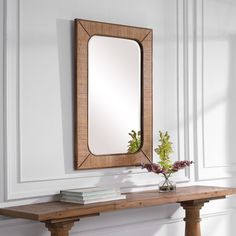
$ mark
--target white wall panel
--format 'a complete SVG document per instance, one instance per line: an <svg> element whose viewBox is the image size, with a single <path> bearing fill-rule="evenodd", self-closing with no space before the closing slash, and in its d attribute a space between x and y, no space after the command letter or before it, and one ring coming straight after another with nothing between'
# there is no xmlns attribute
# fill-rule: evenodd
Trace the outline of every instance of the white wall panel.
<svg viewBox="0 0 236 236"><path fill-rule="evenodd" d="M72 126L73 56L73 19L81 18L154 28L154 147L158 141L157 134L159 129L169 130L174 144L175 152L173 159L188 159L187 147L188 143L184 121L186 117L185 95L181 93L186 90L183 84L187 79L185 65L187 61L183 45L187 37L186 26L183 22L185 13L185 4L181 1L150 1L148 5L143 0L138 4L134 1L128 1L115 7L113 2L105 0L94 11L95 1L72 0L68 1L42 1L14 0L7 3L7 21L6 29L7 33L6 50L7 59L6 78L7 101L6 105L7 115L7 154L6 158L7 168L7 199L15 199L57 193L60 188L80 187L109 184L115 184L126 187L156 184L158 180L155 175L148 174L139 168L123 168L103 170L79 171L73 171L73 133ZM176 175L176 180L188 181L187 172L182 171ZM123 8L123 4L133 6L133 13L131 14ZM183 81L181 72L185 76Z"/></svg>
<svg viewBox="0 0 236 236"><path fill-rule="evenodd" d="M211 179L235 176L236 166L235 160L234 139L236 138L235 131L234 117L236 113L235 104L235 98L234 91L236 88L234 81L234 56L235 52L234 47L234 37L236 30L235 16L236 8L236 3L229 1L217 1L212 0L208 1L198 1L196 5L196 16L195 27L197 32L196 51L196 73L197 85L196 89L197 99L197 112L198 126L197 130L198 140L197 152L198 170L198 179Z"/></svg>

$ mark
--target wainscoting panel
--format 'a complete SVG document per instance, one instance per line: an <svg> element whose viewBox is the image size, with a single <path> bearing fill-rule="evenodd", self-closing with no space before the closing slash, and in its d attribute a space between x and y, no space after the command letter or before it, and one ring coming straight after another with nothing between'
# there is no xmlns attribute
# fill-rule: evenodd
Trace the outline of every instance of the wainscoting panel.
<svg viewBox="0 0 236 236"><path fill-rule="evenodd" d="M187 9L187 1L150 1L148 6L143 0L133 9L133 15L126 11L120 3L115 7L110 1L104 0L94 12L94 1L70 0L70 4L65 0L61 1L31 0L14 0L5 2L6 12L6 31L5 54L6 62L5 75L5 127L6 147L5 164L6 174L5 183L6 189L5 196L7 200L45 196L58 193L58 190L63 188L86 187L115 184L120 186L124 189L133 189L151 187L155 188L158 181L157 177L139 168L120 168L103 170L73 171L73 113L72 109L73 73L73 19L80 18L153 28L154 34L154 148L158 143L158 130L168 130L171 134L175 151L173 160L188 159L189 153L187 114L187 88L186 84L188 80L187 65L187 44L188 38L186 13ZM176 181L181 182L189 181L189 171L183 171L176 174ZM136 5L136 1L132 0L127 4Z"/></svg>
<svg viewBox="0 0 236 236"><path fill-rule="evenodd" d="M194 87L194 93L197 97L195 101L196 108L195 113L197 117L196 142L195 156L197 161L197 180L228 178L235 177L236 167L234 141L236 138L235 118L236 112L235 106L236 106L235 92L236 86L235 81L235 66L233 65L235 53L236 15L236 4L232 1L213 1L215 0L206 1L200 0L193 3L193 16L195 35L195 40L193 44L194 57L195 65L193 77L194 83L196 87Z"/></svg>
<svg viewBox="0 0 236 236"><path fill-rule="evenodd" d="M236 4L234 0L139 0L121 0L117 1L103 0L54 0L0 0L0 207L54 200L59 189L103 185L116 185L121 187L123 191L138 191L156 188L159 178L154 174L148 173L140 168L119 168L102 170L80 171L73 171L72 133L73 43L73 18L79 18L154 28L153 60L154 125L153 142L156 147L158 140L158 130L168 130L171 135L175 152L172 156L174 160L190 159L196 162L189 170L179 172L175 177L178 183L226 186L236 186L236 166L234 145L235 135L235 97L234 68L236 24ZM98 217L83 219L72 229L71 234L84 236L103 235L110 236L147 235L184 236L183 211L177 204L150 208L136 209L103 214ZM212 201L202 209L202 235L227 236L235 236L236 204L234 196L223 200ZM9 236L45 236L50 234L42 224L29 221L0 217L0 235Z"/></svg>

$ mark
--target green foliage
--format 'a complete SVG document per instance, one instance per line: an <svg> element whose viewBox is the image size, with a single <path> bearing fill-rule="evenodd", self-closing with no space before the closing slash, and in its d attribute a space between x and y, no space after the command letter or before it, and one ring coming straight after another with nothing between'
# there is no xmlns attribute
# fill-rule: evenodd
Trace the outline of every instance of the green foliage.
<svg viewBox="0 0 236 236"><path fill-rule="evenodd" d="M141 144L141 133L140 131L136 132L133 129L130 134L129 132L129 136L130 135L132 139L127 143L129 143L128 146L128 153L133 153L137 152L140 148Z"/></svg>
<svg viewBox="0 0 236 236"><path fill-rule="evenodd" d="M167 131L164 133L160 131L159 132L160 140L159 138L160 145L155 149L153 150L159 155L160 159L160 162L158 162L163 169L164 170L167 172L171 172L172 168L172 163L170 158L170 154L173 153L172 144L170 141L170 136Z"/></svg>

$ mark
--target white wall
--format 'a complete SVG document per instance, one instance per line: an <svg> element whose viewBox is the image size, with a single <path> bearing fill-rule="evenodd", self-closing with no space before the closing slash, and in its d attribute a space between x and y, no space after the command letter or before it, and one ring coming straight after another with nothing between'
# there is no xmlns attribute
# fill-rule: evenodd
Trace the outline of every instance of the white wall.
<svg viewBox="0 0 236 236"><path fill-rule="evenodd" d="M0 49L1 53L0 64L0 207L50 200L62 188L80 187L113 184L120 186L124 190L154 188L159 178L138 168L121 168L101 170L81 171L73 171L72 132L73 30L73 19L79 18L153 28L154 35L154 147L157 142L157 131L161 129L170 131L175 150L174 159L187 159L196 161L189 171L181 171L175 177L179 184L201 184L231 186L236 186L235 179L236 163L234 157L234 116L236 112L234 108L234 54L236 25L235 21L236 5L233 0L211 0L207 1L181 0L122 0L118 1L104 0L0 0ZM183 210L177 205L144 208L103 214L101 216L82 220L73 228L72 235L127 235L131 233L138 235L183 235L184 227L182 220ZM233 224L236 214L235 206L236 202L235 197L207 204L202 211L202 227L203 235L213 234L230 236L234 235ZM28 221L2 218L0 222L0 235L8 236L21 235L49 235L42 224Z"/></svg>

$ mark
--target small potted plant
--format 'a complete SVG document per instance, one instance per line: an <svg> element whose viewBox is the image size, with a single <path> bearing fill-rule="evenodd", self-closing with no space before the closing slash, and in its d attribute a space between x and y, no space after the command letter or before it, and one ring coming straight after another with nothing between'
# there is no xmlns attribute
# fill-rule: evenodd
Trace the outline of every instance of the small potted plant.
<svg viewBox="0 0 236 236"><path fill-rule="evenodd" d="M181 161L177 161L173 163L170 158L170 154L173 153L172 144L170 141L170 137L168 133L169 132L162 133L164 132L159 131L159 135L160 137L159 141L160 143L156 149L154 151L159 155L160 159L159 163L155 163L149 162L151 163L142 164L143 168L146 168L149 172L153 172L157 174L162 174L164 178L159 184L159 191L162 192L168 192L175 191L176 189L176 185L174 181L170 180L171 175L181 169L183 169L189 166L194 162L185 160Z"/></svg>

